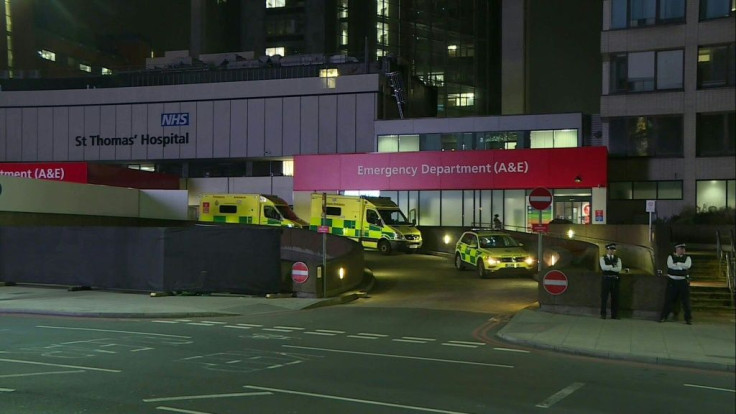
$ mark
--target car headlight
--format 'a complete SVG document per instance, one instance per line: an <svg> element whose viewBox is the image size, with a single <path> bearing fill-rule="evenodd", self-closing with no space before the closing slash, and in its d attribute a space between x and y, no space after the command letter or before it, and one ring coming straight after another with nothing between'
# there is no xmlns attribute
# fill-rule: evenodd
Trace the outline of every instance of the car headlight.
<svg viewBox="0 0 736 414"><path fill-rule="evenodd" d="M394 232L394 239L399 240L405 239L404 238L403 234L396 232Z"/></svg>
<svg viewBox="0 0 736 414"><path fill-rule="evenodd" d="M528 265L532 265L535 261L532 257L528 257L525 259L525 263Z"/></svg>
<svg viewBox="0 0 736 414"><path fill-rule="evenodd" d="M487 257L486 262L491 266L499 265L500 261L492 257Z"/></svg>

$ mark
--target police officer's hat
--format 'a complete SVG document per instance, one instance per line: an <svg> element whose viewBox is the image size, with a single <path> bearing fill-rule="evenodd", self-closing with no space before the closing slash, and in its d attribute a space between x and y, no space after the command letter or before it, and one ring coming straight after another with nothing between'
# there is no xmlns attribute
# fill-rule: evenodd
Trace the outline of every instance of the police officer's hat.
<svg viewBox="0 0 736 414"><path fill-rule="evenodd" d="M675 248L686 248L686 244L684 243L680 243L675 245Z"/></svg>
<svg viewBox="0 0 736 414"><path fill-rule="evenodd" d="M617 247L615 243L610 243L606 245L606 249L611 249L616 250Z"/></svg>

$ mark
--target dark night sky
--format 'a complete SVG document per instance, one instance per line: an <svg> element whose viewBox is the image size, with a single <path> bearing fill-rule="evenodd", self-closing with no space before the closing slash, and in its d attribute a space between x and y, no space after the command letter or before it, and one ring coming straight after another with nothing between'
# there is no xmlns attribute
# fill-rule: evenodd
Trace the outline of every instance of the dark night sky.
<svg viewBox="0 0 736 414"><path fill-rule="evenodd" d="M154 50L160 51L189 49L190 0L35 0L37 5L35 15L39 23L48 30L72 39L90 41L100 36L110 36L131 35L138 36L149 41Z"/></svg>

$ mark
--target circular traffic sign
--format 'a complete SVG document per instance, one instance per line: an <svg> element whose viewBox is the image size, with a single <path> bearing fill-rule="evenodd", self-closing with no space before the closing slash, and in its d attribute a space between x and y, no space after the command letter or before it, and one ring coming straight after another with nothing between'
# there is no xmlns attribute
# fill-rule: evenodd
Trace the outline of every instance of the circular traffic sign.
<svg viewBox="0 0 736 414"><path fill-rule="evenodd" d="M307 265L303 262L295 262L292 266L292 272L291 276L293 281L297 283L305 283L309 277Z"/></svg>
<svg viewBox="0 0 736 414"><path fill-rule="evenodd" d="M529 202L530 206L538 210L544 210L550 206L552 201L552 195L550 191L545 188L534 188L529 195Z"/></svg>
<svg viewBox="0 0 736 414"><path fill-rule="evenodd" d="M552 270L545 274L543 278L543 287L549 294L554 295L559 295L565 292L568 286L568 280L566 275L560 271L556 270Z"/></svg>

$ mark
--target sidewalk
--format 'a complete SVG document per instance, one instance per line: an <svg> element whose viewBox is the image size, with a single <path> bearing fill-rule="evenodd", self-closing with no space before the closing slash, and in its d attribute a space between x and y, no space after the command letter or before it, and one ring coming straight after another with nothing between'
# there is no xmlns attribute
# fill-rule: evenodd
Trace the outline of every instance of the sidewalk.
<svg viewBox="0 0 736 414"><path fill-rule="evenodd" d="M591 316L578 316L548 313L537 310L525 309L516 314L496 335L502 339L512 343L538 348L599 357L718 370L734 371L736 367L736 328L733 315L717 316L694 313L694 325L687 325L682 322L658 322L638 319L604 320ZM283 297L271 298L229 295L175 296L152 297L148 294L93 290L69 291L65 288L28 285L0 286L0 314L31 314L120 318L174 318L252 315L296 310L343 303L361 297L359 291L328 299Z"/></svg>
<svg viewBox="0 0 736 414"><path fill-rule="evenodd" d="M671 321L660 323L656 321L636 319L606 320L593 316L566 315L526 309L518 313L496 335L509 342L533 347L583 355L661 364L731 371L736 370L736 326L733 315L693 314L693 325L687 325L682 321Z"/></svg>

